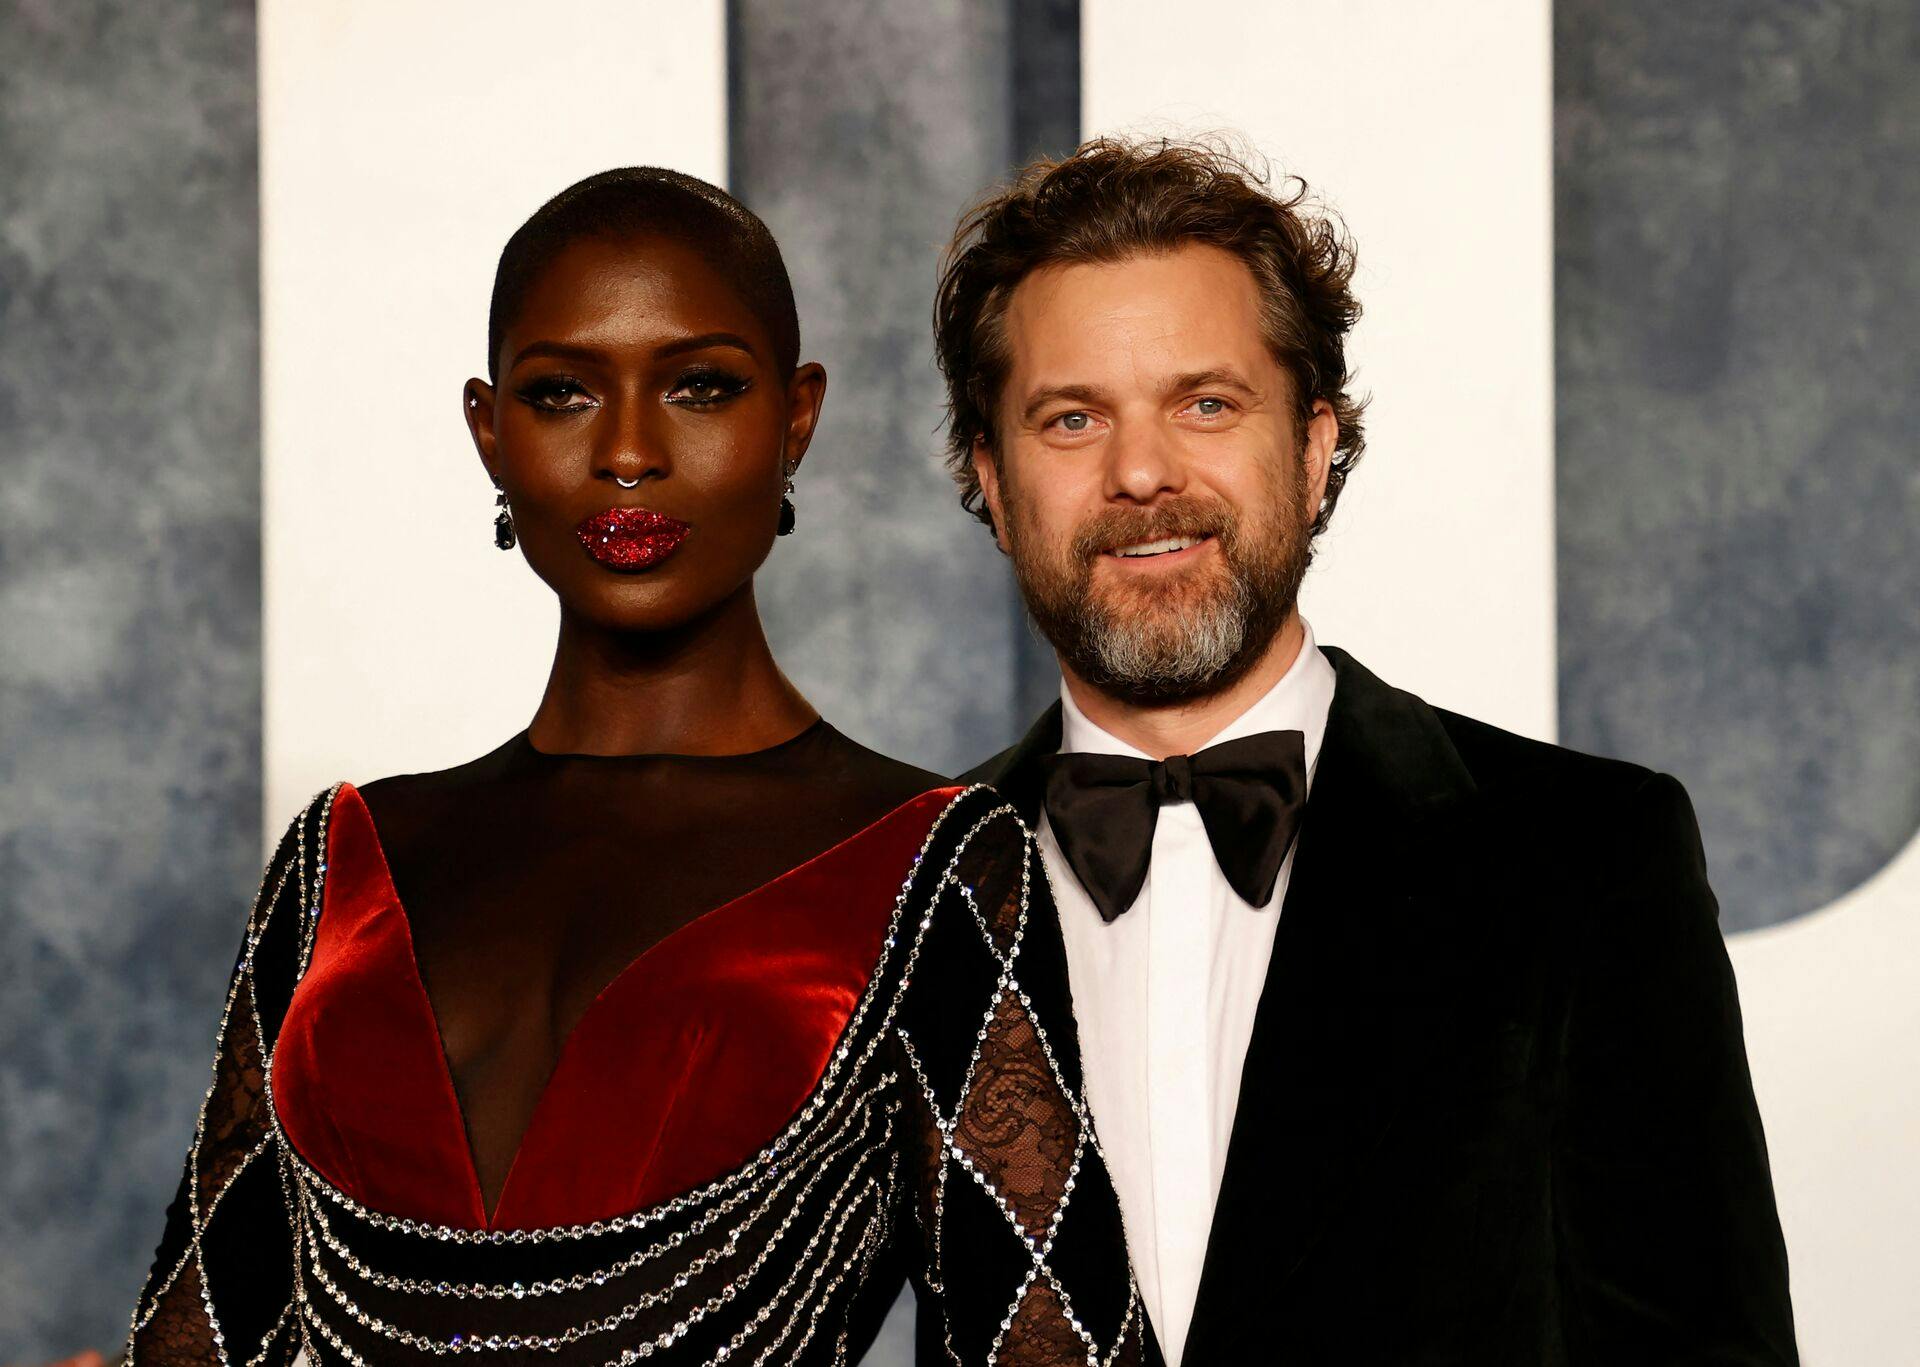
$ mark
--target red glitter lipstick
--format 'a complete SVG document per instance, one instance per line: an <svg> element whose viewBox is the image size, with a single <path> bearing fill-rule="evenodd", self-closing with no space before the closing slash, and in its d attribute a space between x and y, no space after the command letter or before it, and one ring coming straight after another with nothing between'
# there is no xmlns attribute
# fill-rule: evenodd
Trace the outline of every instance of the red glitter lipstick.
<svg viewBox="0 0 1920 1367"><path fill-rule="evenodd" d="M677 549L691 529L689 524L645 508L608 508L581 521L574 530L583 547L592 558L608 568L623 571L641 571L657 565Z"/></svg>

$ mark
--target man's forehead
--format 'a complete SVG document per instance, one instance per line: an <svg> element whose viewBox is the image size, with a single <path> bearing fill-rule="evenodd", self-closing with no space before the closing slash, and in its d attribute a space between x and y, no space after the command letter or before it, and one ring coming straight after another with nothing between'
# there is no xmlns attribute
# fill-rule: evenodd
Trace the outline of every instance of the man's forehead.
<svg viewBox="0 0 1920 1367"><path fill-rule="evenodd" d="M1014 369L1024 383L1039 380L1036 370L1045 370L1052 382L1075 378L1053 373L1061 367L1079 371L1184 371L1229 363L1252 366L1266 350L1260 324L1259 293L1251 271L1238 258L1216 247L1194 245L1168 253L1131 257L1118 262L1051 265L1027 276L1009 301L1006 333Z"/></svg>
<svg viewBox="0 0 1920 1367"><path fill-rule="evenodd" d="M1010 297L1007 316L1012 329L1021 332L1073 332L1088 322L1104 319L1191 326L1204 324L1238 326L1258 322L1259 288L1250 268L1236 256L1210 245L1193 244L1168 252L1131 256L1118 261L1055 263L1040 267L1023 278Z"/></svg>

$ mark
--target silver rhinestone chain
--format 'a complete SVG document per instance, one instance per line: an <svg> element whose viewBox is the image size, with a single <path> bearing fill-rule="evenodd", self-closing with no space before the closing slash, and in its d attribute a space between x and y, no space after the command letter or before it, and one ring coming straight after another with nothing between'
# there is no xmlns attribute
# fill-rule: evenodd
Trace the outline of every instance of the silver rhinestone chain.
<svg viewBox="0 0 1920 1367"><path fill-rule="evenodd" d="M597 1333L607 1332L632 1321L644 1307L636 1304L553 1335L456 1335L449 1339L432 1338L392 1325L361 1308L344 1295L316 1261L313 1267L315 1279L352 1319L376 1334L420 1351L438 1355L509 1350L553 1352ZM709 1314L731 1302L769 1259L775 1243L769 1242L748 1269L670 1328L608 1360L608 1367L631 1363L670 1347ZM776 1311L810 1261L827 1227L816 1227L787 1278L712 1360L720 1362L733 1355ZM830 1260L841 1230L866 1194L878 1188L870 1176L849 1201L847 1191L863 1178L858 1166L843 1178L828 1206L827 1214L844 1204L825 1256ZM335 1347L356 1364L364 1363L303 1297L303 1317ZM798 1314L819 1278L818 1269L794 1311ZM797 1209L782 1222L781 1235L797 1216ZM870 1152L878 1152L888 1139L885 1135ZM821 1169L808 1186L825 1174Z"/></svg>
<svg viewBox="0 0 1920 1367"><path fill-rule="evenodd" d="M423 1279L395 1276L368 1266L334 1234L321 1201L311 1188L303 1186L302 1195L326 1248L359 1278L382 1290L408 1294L491 1300L537 1298L603 1286L632 1272L712 1227L758 1192L755 1186L745 1187L699 1217L695 1223L608 1266L546 1281L489 1283ZM742 1236L774 1206L775 1199L797 1176L806 1160L825 1165L865 1142L871 1126L871 1104L897 1081L890 1073L877 1079L827 1137L832 1141L818 1156L800 1155L779 1174L776 1182L738 1225L727 1231L724 1243L701 1254L678 1273L682 1277L695 1276L716 1261L733 1255ZM857 1123L857 1132L849 1138L845 1131Z"/></svg>
<svg viewBox="0 0 1920 1367"><path fill-rule="evenodd" d="M635 1320L642 1312L669 1300L688 1283L676 1276L674 1285L645 1295L614 1312L551 1335L456 1335L449 1339L432 1338L391 1323L363 1309L341 1290L316 1258L312 1266L314 1276L331 1298L358 1323L380 1336L424 1352L438 1354L503 1350L557 1351L587 1337L617 1329ZM730 1303L764 1267L798 1216L798 1208L828 1170L819 1167L748 1267L676 1322L671 1333L661 1335L670 1342ZM845 1198L847 1190L862 1177L857 1165L842 1181L827 1209L831 1213ZM817 1229L805 1252L810 1252L820 1235ZM879 1150L877 1145L860 1156L865 1157Z"/></svg>
<svg viewBox="0 0 1920 1367"><path fill-rule="evenodd" d="M191 1229L188 1246L158 1287L135 1308L128 1331L124 1361L132 1367L137 1334L150 1323L163 1300L191 1259L199 1279L202 1307L221 1367L228 1367L224 1336L215 1312L201 1254L201 1245L209 1219L225 1194L272 1138L270 1134L243 1159L205 1210L201 1210L199 1184L207 1111L219 1084L234 1003L243 985L247 988L259 1048L265 1053L265 1037L259 1030L257 1008L252 1003L251 977L254 951L283 894L290 873L297 870L305 886L304 826L322 796L315 796L288 827L297 842L291 860L277 858L286 836L264 867L246 921L244 949L225 998L216 1031L212 1075L198 1111L186 1166L188 1189L187 1211ZM278 865L279 875L270 894L267 887ZM331 794L327 794L322 813L331 806Z"/></svg>
<svg viewBox="0 0 1920 1367"><path fill-rule="evenodd" d="M935 895L944 894L950 881L957 888L984 946L1001 970L976 1035L951 1119L942 1116L923 1067L904 1030L896 1029L924 1100L940 1133L942 1166L956 1162L994 1203L1029 1253L1032 1264L998 1326L989 1351L989 1362L997 1361L1019 1307L1035 1281L1043 1277L1059 1299L1067 1323L1084 1345L1090 1367L1100 1367L1101 1349L1072 1308L1071 1299L1048 1263L1051 1250L1068 1210L1088 1145L1099 1153L1085 1100L1066 1084L1049 1037L1016 973L1016 962L1023 947L1030 912L1033 865L1041 861L1032 832L1010 807L991 814L1008 813L1022 832L1021 887L1016 925L1007 948L1002 951L978 904L972 887L945 879ZM1043 1239L1033 1238L989 1178L954 1143L954 1131L969 1097L983 1050L1003 1000L1010 992L1020 1004L1039 1044L1054 1083L1077 1120L1075 1152L1058 1202ZM927 1281L934 1286L945 1285L942 1247L945 1182L936 1181ZM1129 1268L1128 1307L1112 1352L1122 1345L1138 1299ZM943 1343L952 1362L961 1361L943 1316Z"/></svg>

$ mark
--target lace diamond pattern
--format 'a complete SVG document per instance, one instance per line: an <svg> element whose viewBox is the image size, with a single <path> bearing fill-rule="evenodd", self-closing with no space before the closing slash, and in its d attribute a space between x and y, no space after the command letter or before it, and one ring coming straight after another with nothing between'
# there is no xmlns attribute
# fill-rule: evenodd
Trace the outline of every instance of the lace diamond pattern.
<svg viewBox="0 0 1920 1367"><path fill-rule="evenodd" d="M257 1165L274 1166L265 1056L253 980L255 950L270 933L294 934L308 911L317 860L311 852L323 848L332 792L321 794L294 820L267 865L248 920L245 940L232 976L218 1031L212 1076L156 1261L130 1326L125 1361L149 1364L275 1364L291 1362L298 1347L294 1327L292 1221L283 1204L245 1197L227 1200L238 1188L278 1190L277 1180L255 1181ZM216 1308L207 1266L215 1258L230 1258L236 1245L249 1263L250 1285L274 1288L272 1305L247 1304L239 1317L258 1329L232 1342ZM265 1228L279 1230L279 1238L257 1239L264 1218Z"/></svg>
<svg viewBox="0 0 1920 1367"><path fill-rule="evenodd" d="M1105 1229L1118 1219L1085 1103L1065 1079L1057 1050L1077 1049L1071 1020L1042 1020L1021 981L1021 958L1030 926L1054 914L1033 837L1010 807L1001 806L989 818L1018 829L1018 839L977 840L959 854L930 919L968 926L999 971L989 982L959 975L907 1002L897 1029L919 1090L921 1160L939 1179L926 1183L934 1209L918 1211L927 1230L925 1282L946 1292L944 1345L953 1363L985 1361L1010 1367L1140 1364L1147 1360L1140 1331L1141 1307L1117 1242L1069 1260L1058 1257L1063 1230L1076 1219L1075 1192L1091 1177L1097 1208L1079 1217ZM972 1053L956 1103L943 1113L940 1097L953 1094L935 1074L950 1046L940 1036L946 1019L975 1020ZM997 1277L1006 1291L986 1344L975 1343L973 1311ZM1123 1305L1120 1314L1090 1317L1075 1308L1076 1284L1089 1302ZM968 951L942 944L947 957L962 961ZM1113 1295L1115 1278L1125 1280L1124 1299ZM980 992L971 1003L944 994Z"/></svg>

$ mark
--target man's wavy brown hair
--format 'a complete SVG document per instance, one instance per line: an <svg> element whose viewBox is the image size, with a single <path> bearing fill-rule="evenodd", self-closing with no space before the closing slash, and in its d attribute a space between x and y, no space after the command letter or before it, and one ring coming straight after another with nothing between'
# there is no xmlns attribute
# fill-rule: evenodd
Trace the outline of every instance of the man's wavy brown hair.
<svg viewBox="0 0 1920 1367"><path fill-rule="evenodd" d="M1037 160L963 214L943 259L934 313L937 358L948 387L948 465L968 511L992 527L971 457L978 438L994 453L993 414L1011 362L1004 318L1013 290L1033 271L1051 265L1109 263L1201 242L1232 252L1248 266L1261 293L1260 313L1269 350L1292 379L1297 432L1304 433L1315 400L1326 400L1339 423L1339 436L1312 535L1325 530L1347 476L1364 452L1363 397L1352 396L1344 343L1361 310L1350 289L1356 252L1337 216L1312 204L1305 181L1287 176L1276 193L1267 171L1220 139L1136 141L1100 136L1061 160Z"/></svg>

